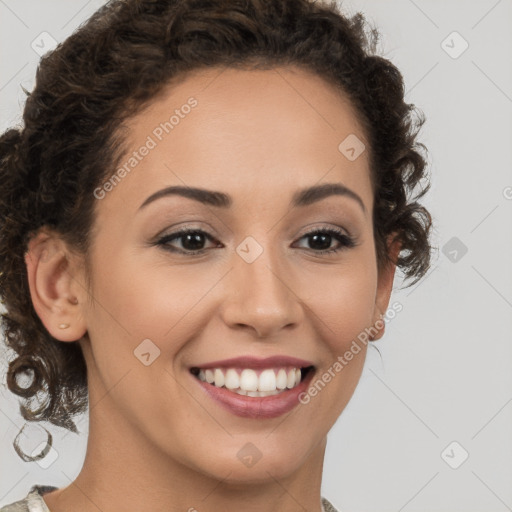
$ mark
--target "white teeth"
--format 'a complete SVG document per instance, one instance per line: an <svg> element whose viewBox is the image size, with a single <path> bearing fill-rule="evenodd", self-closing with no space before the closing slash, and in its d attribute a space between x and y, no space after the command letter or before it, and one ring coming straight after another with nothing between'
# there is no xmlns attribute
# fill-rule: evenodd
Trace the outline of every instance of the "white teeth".
<svg viewBox="0 0 512 512"><path fill-rule="evenodd" d="M259 381L258 388L259 391L276 391L276 377L275 372L271 369L267 369L262 372L259 377Z"/></svg>
<svg viewBox="0 0 512 512"><path fill-rule="evenodd" d="M229 389L236 389L240 387L240 380L236 370L232 369L228 369L225 376L225 387Z"/></svg>
<svg viewBox="0 0 512 512"><path fill-rule="evenodd" d="M288 371L287 378L287 388L289 388L289 389L294 387L296 382L296 374L294 369L292 369Z"/></svg>
<svg viewBox="0 0 512 512"><path fill-rule="evenodd" d="M215 386L220 387L222 387L223 386L225 382L224 373L219 369L215 369L214 374L214 380Z"/></svg>
<svg viewBox="0 0 512 512"><path fill-rule="evenodd" d="M284 369L280 369L277 375L276 380L276 388L280 390L285 389L287 386L287 374L285 370Z"/></svg>
<svg viewBox="0 0 512 512"><path fill-rule="evenodd" d="M258 374L254 369L244 369L241 371L234 368L224 369L216 368L214 369L200 369L196 376L200 381L209 383L218 387L223 387L240 395L255 397L260 397L273 395L295 387L301 382L301 372L300 368L271 368L265 369Z"/></svg>
<svg viewBox="0 0 512 512"><path fill-rule="evenodd" d="M255 371L251 369L245 369L241 371L240 380L240 388L249 391L257 391L258 387L258 377Z"/></svg>
<svg viewBox="0 0 512 512"><path fill-rule="evenodd" d="M242 390L236 390L237 393L242 394L242 393L252 397L264 397L278 394L281 392L277 390L267 391L254 391L242 392Z"/></svg>

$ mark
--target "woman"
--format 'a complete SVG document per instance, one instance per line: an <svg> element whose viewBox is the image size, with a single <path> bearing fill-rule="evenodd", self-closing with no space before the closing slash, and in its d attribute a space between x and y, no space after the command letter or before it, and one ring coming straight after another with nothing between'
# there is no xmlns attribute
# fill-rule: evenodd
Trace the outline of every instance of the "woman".
<svg viewBox="0 0 512 512"><path fill-rule="evenodd" d="M76 480L67 487L34 486L26 499L1 509L67 511L167 510L331 511L335 509L320 493L326 435L348 403L362 371L368 342L382 337L396 266L414 284L429 268L431 217L417 201L425 192L426 162L420 151L411 105L405 104L402 76L390 62L374 54L378 33L366 33L363 15L345 18L336 6L305 0L119 0L108 3L53 52L43 57L24 111L24 128L5 131L0 140L1 207L0 291L7 311L3 318L7 344L15 353L6 378L10 390L28 401L22 413L27 421L45 420L76 431L72 416L89 409L89 433L85 463ZM24 453L16 439L16 448L27 461L47 454ZM38 407L31 406L42 392L46 400Z"/></svg>

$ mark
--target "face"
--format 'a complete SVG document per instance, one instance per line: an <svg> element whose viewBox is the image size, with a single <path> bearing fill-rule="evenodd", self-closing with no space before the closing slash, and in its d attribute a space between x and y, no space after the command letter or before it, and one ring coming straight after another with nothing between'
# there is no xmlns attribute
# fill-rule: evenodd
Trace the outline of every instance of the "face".
<svg viewBox="0 0 512 512"><path fill-rule="evenodd" d="M366 345L339 369L340 360L363 330L375 324L388 305L393 270L378 274L372 222L372 189L367 151L350 160L338 147L351 133L366 144L366 139L351 104L337 91L317 76L289 67L254 71L209 69L191 73L184 81L168 89L128 123L130 151L120 165L124 170L97 191L95 233L90 252L91 272L90 301L80 300L80 316L86 336L80 341L86 357L90 392L123 428L137 433L135 442L189 468L212 476L247 482L295 472L323 447L326 435L350 399L362 371ZM259 453L262 457L253 467L244 460ZM317 392L307 392L316 383Z"/></svg>

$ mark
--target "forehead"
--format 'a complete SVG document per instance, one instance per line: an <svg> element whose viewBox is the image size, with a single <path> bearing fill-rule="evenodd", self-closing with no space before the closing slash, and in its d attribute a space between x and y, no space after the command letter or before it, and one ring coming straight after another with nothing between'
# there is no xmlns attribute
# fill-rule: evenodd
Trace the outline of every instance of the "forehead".
<svg viewBox="0 0 512 512"><path fill-rule="evenodd" d="M208 68L187 73L180 81L171 83L154 98L145 109L125 123L128 128L128 151L118 167L125 167L124 177L109 195L112 202L115 196L131 209L139 206L140 200L159 188L171 185L194 186L224 191L245 201L259 193L268 196L269 188L276 191L289 188L290 193L278 195L284 201L295 189L310 186L323 180L341 182L371 201L367 151L351 162L339 148L343 141L353 136L366 145L366 138L354 108L342 92L317 75L296 67L281 67L269 69Z"/></svg>

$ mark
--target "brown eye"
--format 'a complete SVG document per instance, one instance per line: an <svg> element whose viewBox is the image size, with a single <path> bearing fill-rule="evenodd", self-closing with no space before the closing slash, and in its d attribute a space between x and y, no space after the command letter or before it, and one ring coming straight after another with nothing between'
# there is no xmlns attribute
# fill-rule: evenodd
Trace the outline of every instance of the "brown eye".
<svg viewBox="0 0 512 512"><path fill-rule="evenodd" d="M221 247L223 246L206 232L198 229L183 229L163 236L155 243L168 251L187 255L202 254L209 248L205 246L209 241L212 245L210 248ZM324 229L317 229L302 236L300 240L307 240L307 247L302 247L312 251L317 254L331 253L335 253L343 249L353 247L357 245L355 240L343 231L332 228Z"/></svg>
<svg viewBox="0 0 512 512"><path fill-rule="evenodd" d="M345 248L355 247L356 243L354 239L343 231L331 228L326 229L318 229L305 234L301 239L307 239L309 247L306 247L320 254L337 252ZM337 246L332 247L332 242L338 242Z"/></svg>
<svg viewBox="0 0 512 512"><path fill-rule="evenodd" d="M207 233L201 230L193 229L185 229L164 236L157 241L156 244L163 247L166 250L173 252L178 252L186 254L195 254L204 252L205 248L204 246L207 241L214 242L214 239ZM180 243L181 247L176 247L170 243L176 241Z"/></svg>

